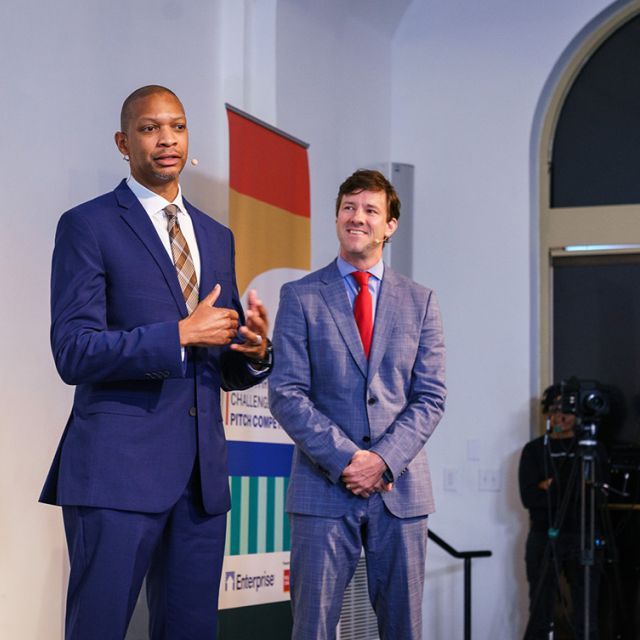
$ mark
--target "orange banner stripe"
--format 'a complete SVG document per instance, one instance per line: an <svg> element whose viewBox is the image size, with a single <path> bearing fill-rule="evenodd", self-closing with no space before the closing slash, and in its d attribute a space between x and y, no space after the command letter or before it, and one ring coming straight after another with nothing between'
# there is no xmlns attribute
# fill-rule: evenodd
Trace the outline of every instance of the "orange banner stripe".
<svg viewBox="0 0 640 640"><path fill-rule="evenodd" d="M302 217L310 218L309 177L307 150L298 144L228 109L230 148L230 187L238 193L246 195Z"/></svg>
<svg viewBox="0 0 640 640"><path fill-rule="evenodd" d="M258 275L266 271L277 268L292 268L310 270L310 218L294 215L282 209L230 189L230 204L229 223L234 233L236 244L236 273L239 292L242 296L252 280Z"/></svg>

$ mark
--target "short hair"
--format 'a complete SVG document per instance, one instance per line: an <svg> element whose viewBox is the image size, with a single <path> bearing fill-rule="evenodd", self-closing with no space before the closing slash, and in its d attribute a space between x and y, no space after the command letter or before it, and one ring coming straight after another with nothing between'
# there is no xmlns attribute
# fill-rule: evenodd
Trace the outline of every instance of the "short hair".
<svg viewBox="0 0 640 640"><path fill-rule="evenodd" d="M384 191L387 197L387 221L394 219L398 219L400 215L400 200L394 187L381 172L374 170L359 169L343 182L340 186L336 202L336 216L338 215L343 196L350 194L358 193L365 190L375 192Z"/></svg>
<svg viewBox="0 0 640 640"><path fill-rule="evenodd" d="M558 398L562 396L562 383L554 383L545 389L542 395L541 401L541 405L543 413L549 413L550 408L555 402Z"/></svg>
<svg viewBox="0 0 640 640"><path fill-rule="evenodd" d="M181 101L173 91L161 85L147 85L137 89L128 96L124 101L121 110L120 121L121 131L126 132L131 120L133 113L133 104L139 100L158 93L166 93L172 96L182 105Z"/></svg>

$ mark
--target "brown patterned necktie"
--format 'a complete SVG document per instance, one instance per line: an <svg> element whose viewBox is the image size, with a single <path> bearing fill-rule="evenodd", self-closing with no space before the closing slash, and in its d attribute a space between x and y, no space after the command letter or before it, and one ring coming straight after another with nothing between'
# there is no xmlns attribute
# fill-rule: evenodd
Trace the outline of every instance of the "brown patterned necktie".
<svg viewBox="0 0 640 640"><path fill-rule="evenodd" d="M189 314L193 312L198 303L198 297L199 293L198 288L197 278L194 265L187 242L180 228L177 216L179 209L177 205L171 204L163 208L168 220L168 230L172 254L179 282Z"/></svg>

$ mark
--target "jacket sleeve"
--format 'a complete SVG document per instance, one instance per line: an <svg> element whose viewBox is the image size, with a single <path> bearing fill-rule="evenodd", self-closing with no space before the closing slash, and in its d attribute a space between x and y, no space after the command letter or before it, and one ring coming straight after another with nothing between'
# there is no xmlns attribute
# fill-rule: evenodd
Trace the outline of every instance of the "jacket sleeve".
<svg viewBox="0 0 640 640"><path fill-rule="evenodd" d="M274 349L276 361L269 385L269 400L271 412L296 444L333 483L338 483L341 474L358 448L338 425L317 409L312 398L311 385L312 370L309 355L308 329L303 308L295 289L289 284L282 287L279 308L274 328Z"/></svg>
<svg viewBox="0 0 640 640"><path fill-rule="evenodd" d="M222 388L226 391L247 389L259 383L270 375L273 365L273 356L270 364L262 371L257 371L251 367L250 360L242 354L226 347L221 351L220 366L222 382ZM229 271L232 275L232 305L238 313L240 325L245 323L244 311L240 301L235 273L235 244L232 231L226 228L231 246ZM240 342L239 337L234 342Z"/></svg>
<svg viewBox="0 0 640 640"><path fill-rule="evenodd" d="M519 465L519 484L521 499L524 507L528 509L543 509L548 506L550 498L556 499L556 493L557 483L552 483L548 490L541 489L537 484L546 479L543 464L544 448L539 446L540 440L534 440L526 444L522 452Z"/></svg>
<svg viewBox="0 0 640 640"><path fill-rule="evenodd" d="M406 406L391 424L382 438L372 446L370 450L381 456L386 463L393 478L397 478L420 452L438 424L444 412L446 394L445 379L445 348L440 311L434 292L429 292L422 323L419 346L411 374Z"/></svg>
<svg viewBox="0 0 640 640"><path fill-rule="evenodd" d="M69 384L76 384L135 379L156 379L185 376L181 355L177 321L160 322L125 330L110 329L107 324L107 291L109 275L104 266L99 243L87 217L73 210L62 216L57 229L52 264L51 291L51 344L56 367L63 380Z"/></svg>

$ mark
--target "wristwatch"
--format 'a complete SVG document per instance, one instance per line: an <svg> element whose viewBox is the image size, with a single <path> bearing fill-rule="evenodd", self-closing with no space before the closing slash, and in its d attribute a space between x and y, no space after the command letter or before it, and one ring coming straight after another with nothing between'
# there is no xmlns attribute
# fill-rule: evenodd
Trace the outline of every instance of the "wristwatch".
<svg viewBox="0 0 640 640"><path fill-rule="evenodd" d="M249 360L250 366L254 368L259 370L263 370L269 368L273 363L273 346L271 340L268 338L266 338L266 347L265 356L261 359L257 360L251 359Z"/></svg>

